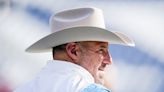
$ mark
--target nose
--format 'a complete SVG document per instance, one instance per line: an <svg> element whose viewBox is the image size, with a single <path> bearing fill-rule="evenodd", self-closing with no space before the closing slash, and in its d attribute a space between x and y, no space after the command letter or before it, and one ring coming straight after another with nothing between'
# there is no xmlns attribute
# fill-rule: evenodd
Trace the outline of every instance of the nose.
<svg viewBox="0 0 164 92"><path fill-rule="evenodd" d="M107 53L104 57L103 63L106 64L111 65L112 63L112 58L110 53L108 51Z"/></svg>

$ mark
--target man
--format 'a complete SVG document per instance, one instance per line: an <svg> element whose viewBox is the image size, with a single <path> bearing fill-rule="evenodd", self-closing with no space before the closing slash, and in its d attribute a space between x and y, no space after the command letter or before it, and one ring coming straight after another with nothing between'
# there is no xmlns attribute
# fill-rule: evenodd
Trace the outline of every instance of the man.
<svg viewBox="0 0 164 92"><path fill-rule="evenodd" d="M108 88L108 84L103 77L105 73L104 71L107 65L109 65L113 62L110 54L108 51L109 44L121 44L129 46L134 46L133 41L126 36L120 33L108 31L105 27L102 10L92 7L85 7L83 8L79 8L67 10L62 11L57 13L51 17L50 22L52 33L38 41L29 47L26 51L31 52L38 52L53 51L53 60L49 61L47 65L34 80L23 86L17 89L15 92L110 92L110 88Z"/></svg>

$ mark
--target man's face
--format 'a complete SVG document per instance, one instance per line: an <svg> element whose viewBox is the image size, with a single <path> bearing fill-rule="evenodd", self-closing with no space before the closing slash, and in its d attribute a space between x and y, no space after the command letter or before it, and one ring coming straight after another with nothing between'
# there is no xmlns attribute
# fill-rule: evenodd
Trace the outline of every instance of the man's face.
<svg viewBox="0 0 164 92"><path fill-rule="evenodd" d="M104 72L105 69L107 65L111 64L112 63L112 59L108 51L108 43L104 42L81 42L80 46L81 52L81 53L79 61L80 62L79 64L90 72L92 75L94 77L98 75L98 73L103 72Z"/></svg>

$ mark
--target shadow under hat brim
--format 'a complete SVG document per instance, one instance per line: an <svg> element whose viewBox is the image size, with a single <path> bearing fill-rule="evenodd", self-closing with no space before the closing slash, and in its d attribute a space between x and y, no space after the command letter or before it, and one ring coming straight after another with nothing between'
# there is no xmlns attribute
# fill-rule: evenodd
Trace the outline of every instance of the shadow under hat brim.
<svg viewBox="0 0 164 92"><path fill-rule="evenodd" d="M121 33L108 31L109 30L105 29L94 27L75 27L66 29L56 32L52 33L53 34L48 35L45 37L36 42L26 49L26 52L35 52L33 53L47 52L52 51L52 47L53 47L67 43L71 42L88 41L95 41L108 42L110 44L117 44L129 46L135 46L134 41L125 35Z"/></svg>

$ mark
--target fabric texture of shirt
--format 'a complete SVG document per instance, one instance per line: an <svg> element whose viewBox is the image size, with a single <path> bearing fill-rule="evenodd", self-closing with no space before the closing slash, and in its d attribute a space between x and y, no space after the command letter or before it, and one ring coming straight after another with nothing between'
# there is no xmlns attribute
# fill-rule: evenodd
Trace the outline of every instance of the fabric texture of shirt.
<svg viewBox="0 0 164 92"><path fill-rule="evenodd" d="M41 71L35 79L24 85L16 89L14 92L110 92L109 90L102 86L94 83L94 79L90 73L87 70L80 66L69 62L56 60L51 60L53 61L49 61L47 64Z"/></svg>

